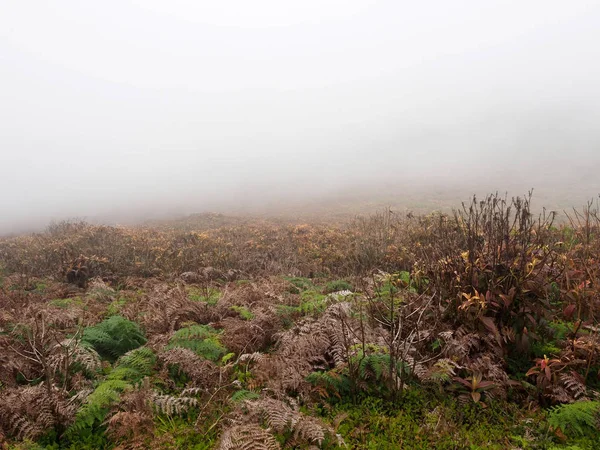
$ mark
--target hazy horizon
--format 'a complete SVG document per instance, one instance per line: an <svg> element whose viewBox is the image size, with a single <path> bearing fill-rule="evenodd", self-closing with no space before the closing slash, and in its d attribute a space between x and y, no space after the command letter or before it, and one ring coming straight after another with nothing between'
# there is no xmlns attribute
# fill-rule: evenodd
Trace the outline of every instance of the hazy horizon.
<svg viewBox="0 0 600 450"><path fill-rule="evenodd" d="M467 195L497 190L517 196L532 187L552 206L576 206L600 193L600 83L600 3L592 1L391 2L337 1L289 4L273 1L215 3L180 1L4 2L0 19L0 142L2 169L0 179L0 234L37 228L53 220L80 217L128 221L196 212L271 213L292 208L317 208L325 202L389 203L389 198L407 192Z"/></svg>

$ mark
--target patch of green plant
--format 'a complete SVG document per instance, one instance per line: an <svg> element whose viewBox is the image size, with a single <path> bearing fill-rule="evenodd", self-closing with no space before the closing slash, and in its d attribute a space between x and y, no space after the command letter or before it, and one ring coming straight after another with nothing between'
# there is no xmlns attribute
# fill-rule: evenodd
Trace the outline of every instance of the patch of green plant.
<svg viewBox="0 0 600 450"><path fill-rule="evenodd" d="M135 382L139 381L143 378L151 375L156 364L156 357L153 351L146 347L142 347L130 351L119 358L117 362L117 369L126 370L132 370L133 378L125 377L119 378ZM108 375L108 379L116 379L114 374L112 373Z"/></svg>
<svg viewBox="0 0 600 450"><path fill-rule="evenodd" d="M49 304L63 309L67 309L75 307L82 307L86 304L83 299L77 296L77 297L68 298L60 299L55 299L50 301Z"/></svg>
<svg viewBox="0 0 600 450"><path fill-rule="evenodd" d="M524 380L528 377L525 376L526 372L530 369L533 364L533 359L532 355L528 352L518 351L509 352L506 358L507 364L507 373L513 378L520 380Z"/></svg>
<svg viewBox="0 0 600 450"><path fill-rule="evenodd" d="M576 444L571 444L567 445L559 444L552 444L546 449L551 450L595 450L598 448L596 443L589 441L585 442L581 440Z"/></svg>
<svg viewBox="0 0 600 450"><path fill-rule="evenodd" d="M46 292L47 286L45 282L37 281L34 284L33 291L34 293L39 294L43 294Z"/></svg>
<svg viewBox="0 0 600 450"><path fill-rule="evenodd" d="M302 277L283 277L292 285L288 288L288 292L295 294L299 294L304 291L311 289L315 287L313 283L310 279Z"/></svg>
<svg viewBox="0 0 600 450"><path fill-rule="evenodd" d="M440 400L431 393L423 389L410 388L395 405L379 398L369 396L362 398L360 403L342 402L330 407L323 409L323 414L333 422L339 422L337 432L341 434L349 448L374 449L390 449L406 448L422 450L435 449L447 450L462 449L499 449L513 448L514 444L513 437L526 443L525 435L529 432L521 424L519 417L514 414L513 408L497 405L493 408L484 409L475 404L463 405L451 398ZM522 448L534 449L523 444Z"/></svg>
<svg viewBox="0 0 600 450"><path fill-rule="evenodd" d="M218 331L209 325L204 325L194 324L189 326L182 328L176 331L171 339L171 342L193 340L201 340L212 337L216 336L218 333Z"/></svg>
<svg viewBox="0 0 600 450"><path fill-rule="evenodd" d="M378 297L390 297L399 293L403 289L407 290L412 293L418 292L418 289L427 285L429 281L424 278L418 281L411 277L410 271L402 271L396 273L388 274L385 276L382 282L377 288L376 292Z"/></svg>
<svg viewBox="0 0 600 450"><path fill-rule="evenodd" d="M260 398L260 395L253 391L242 389L237 391L230 397L230 401L234 403L242 402L248 400L254 400Z"/></svg>
<svg viewBox="0 0 600 450"><path fill-rule="evenodd" d="M121 297L111 302L107 307L105 315L110 316L118 315L122 311L123 307L129 303L128 299L124 297Z"/></svg>
<svg viewBox="0 0 600 450"><path fill-rule="evenodd" d="M341 371L334 369L323 372L313 372L307 376L306 380L319 390L319 394L322 398L327 399L329 403L333 402L350 399L352 387L350 379L345 371Z"/></svg>
<svg viewBox="0 0 600 450"><path fill-rule="evenodd" d="M399 289L394 283L387 280L386 280L379 286L378 287L376 291L378 297L391 297L392 295L396 295L399 291Z"/></svg>
<svg viewBox="0 0 600 450"><path fill-rule="evenodd" d="M559 347L557 347L554 341L544 343L537 341L531 344L531 351L534 357L543 359L544 355L550 356L554 356L559 354L561 350Z"/></svg>
<svg viewBox="0 0 600 450"><path fill-rule="evenodd" d="M557 282L552 282L550 285L548 294L548 298L550 302L550 304L554 306L558 306L561 305L561 295L560 286Z"/></svg>
<svg viewBox="0 0 600 450"><path fill-rule="evenodd" d="M53 450L59 448L58 444L55 442L56 438L54 432L54 436L44 436L38 440L38 442L31 441L30 439L25 439L21 442L13 444L7 444L7 450L45 450L49 449Z"/></svg>
<svg viewBox="0 0 600 450"><path fill-rule="evenodd" d="M144 347L132 350L119 358L114 367L103 380L99 382L95 389L88 397L77 413L73 424L65 431L65 436L69 442L76 443L93 439L94 433L102 433L104 428L104 422L106 415L114 404L119 401L122 393L131 389L145 377L150 376L156 363L156 358L152 350Z"/></svg>
<svg viewBox="0 0 600 450"><path fill-rule="evenodd" d="M98 324L84 329L82 343L90 345L104 358L113 362L120 356L131 350L139 347L146 343L146 339L143 334L138 324L127 319L121 316L112 316Z"/></svg>
<svg viewBox="0 0 600 450"><path fill-rule="evenodd" d="M236 354L234 352L230 352L226 354L221 358L221 362L222 364L226 364L234 358Z"/></svg>
<svg viewBox="0 0 600 450"><path fill-rule="evenodd" d="M421 449L432 448L425 438L424 433L419 433L418 416L412 412L410 407L405 411L392 412L388 406L379 399L367 397L363 399L360 405L343 404L334 410L337 414L345 416L338 427L338 431L342 436L347 445L351 448L372 449L385 449L402 448Z"/></svg>
<svg viewBox="0 0 600 450"><path fill-rule="evenodd" d="M280 317L282 325L284 329L288 329L293 326L294 322L297 318L301 316L298 306L284 305L279 304L275 306L277 315Z"/></svg>
<svg viewBox="0 0 600 450"><path fill-rule="evenodd" d="M219 342L219 332L213 328L207 325L192 325L178 330L177 330L171 338L166 348L167 349L178 347L186 348L192 350L199 355L212 361L216 362L227 353L227 349Z"/></svg>
<svg viewBox="0 0 600 450"><path fill-rule="evenodd" d="M247 320L251 320L255 317L253 313L247 308L243 306L239 306L235 305L230 307L230 309L238 313L242 319Z"/></svg>
<svg viewBox="0 0 600 450"><path fill-rule="evenodd" d="M188 298L193 301L206 303L212 306L216 305L218 303L221 294L219 290L214 288L201 288L194 286L186 286L186 290L188 295Z"/></svg>
<svg viewBox="0 0 600 450"><path fill-rule="evenodd" d="M569 333L571 333L574 329L574 322L567 322L558 320L554 321L548 323L547 325L550 330L552 330L553 336L555 341L560 341L565 340Z"/></svg>
<svg viewBox="0 0 600 450"><path fill-rule="evenodd" d="M199 450L211 450L215 448L220 432L219 427L213 426L220 419L218 410L214 411L205 412L205 419L200 423L197 429L194 424L195 420L193 416L187 417L168 417L158 416L155 421L156 425L156 435L161 443L161 449L170 450L184 449Z"/></svg>
<svg viewBox="0 0 600 450"><path fill-rule="evenodd" d="M389 398L396 379L404 378L407 387L411 379L411 367L403 361L396 361L394 368L390 371L392 360L386 348L369 345L365 352L358 346L354 349L356 353L350 358L349 365L327 371L320 371L309 374L306 380L314 386L321 397L327 398L331 401L341 401L351 399L356 399L357 394L381 398ZM350 366L355 368L354 372L350 373Z"/></svg>
<svg viewBox="0 0 600 450"><path fill-rule="evenodd" d="M342 291L353 291L354 287L348 282L344 280L334 280L336 281L331 281L326 284L324 291L326 293L330 293Z"/></svg>
<svg viewBox="0 0 600 450"><path fill-rule="evenodd" d="M94 430L102 426L104 420L112 405L119 401L121 393L132 388L132 386L128 381L108 379L101 382L91 394L87 397L86 401L77 413L74 422L65 432L65 438L69 441L73 442L88 437L93 434Z"/></svg>
<svg viewBox="0 0 600 450"><path fill-rule="evenodd" d="M600 446L600 431L598 423L600 416L600 401L581 401L575 403L559 405L550 409L548 415L548 422L554 429L559 428L566 436L581 437L594 437L599 440L597 442Z"/></svg>
<svg viewBox="0 0 600 450"><path fill-rule="evenodd" d="M87 429L76 436L76 440L70 444L68 440L62 439L60 445L56 444L56 447L44 447L47 448L52 448L68 450L102 450L114 448L114 444L110 442L107 436L104 432L99 432L88 430Z"/></svg>
<svg viewBox="0 0 600 450"><path fill-rule="evenodd" d="M316 291L312 290L308 290L301 293L301 302L298 308L300 313L303 315L313 315L322 313L327 307L328 297Z"/></svg>
<svg viewBox="0 0 600 450"><path fill-rule="evenodd" d="M282 318L283 323L286 328L293 325L294 321L305 315L317 315L323 312L328 307L329 298L325 295L313 289L302 292L299 306L285 305L276 305L277 314Z"/></svg>

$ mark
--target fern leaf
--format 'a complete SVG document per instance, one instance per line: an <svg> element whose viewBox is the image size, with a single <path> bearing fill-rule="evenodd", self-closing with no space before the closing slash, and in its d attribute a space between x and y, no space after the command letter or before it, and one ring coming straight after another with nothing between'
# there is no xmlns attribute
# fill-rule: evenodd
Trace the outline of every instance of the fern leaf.
<svg viewBox="0 0 600 450"><path fill-rule="evenodd" d="M220 450L278 450L281 448L274 436L257 425L242 425L240 426L235 426L224 431L217 449Z"/></svg>
<svg viewBox="0 0 600 450"><path fill-rule="evenodd" d="M552 427L561 429L566 434L570 433L579 436L583 436L589 433L598 433L598 417L600 413L600 401L583 401L574 403L556 406L551 409L548 416L548 422Z"/></svg>
<svg viewBox="0 0 600 450"><path fill-rule="evenodd" d="M137 348L147 342L138 324L120 316L112 316L97 325L84 329L82 341L90 345L103 357L113 361L130 350Z"/></svg>
<svg viewBox="0 0 600 450"><path fill-rule="evenodd" d="M193 407L198 406L198 399L191 397L178 397L166 395L155 394L152 399L158 413L170 416L177 414L181 414Z"/></svg>
<svg viewBox="0 0 600 450"><path fill-rule="evenodd" d="M259 398L261 396L255 392L243 389L238 391L237 391L230 397L230 401L234 403L240 402L248 400L254 400Z"/></svg>

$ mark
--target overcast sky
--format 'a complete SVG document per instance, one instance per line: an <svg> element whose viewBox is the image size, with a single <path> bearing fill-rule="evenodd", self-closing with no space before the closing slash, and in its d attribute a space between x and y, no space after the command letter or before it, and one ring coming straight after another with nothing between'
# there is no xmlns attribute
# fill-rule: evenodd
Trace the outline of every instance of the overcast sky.
<svg viewBox="0 0 600 450"><path fill-rule="evenodd" d="M146 207L197 210L222 205L238 206L304 193L312 195L386 179L441 183L465 179L515 182L532 174L545 180L587 171L586 180L600 175L600 1L457 0L445 1L260 1L145 0L61 1L0 0L0 232L31 222L73 216L91 216Z"/></svg>

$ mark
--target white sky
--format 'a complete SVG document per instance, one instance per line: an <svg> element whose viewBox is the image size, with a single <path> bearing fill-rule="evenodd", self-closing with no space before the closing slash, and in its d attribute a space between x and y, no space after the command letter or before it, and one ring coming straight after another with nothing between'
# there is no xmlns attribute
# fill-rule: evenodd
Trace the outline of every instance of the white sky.
<svg viewBox="0 0 600 450"><path fill-rule="evenodd" d="M56 1L0 0L0 232L34 220L90 215L151 205L161 209L172 203L192 210L224 203L233 205L279 196L324 192L357 182L391 178L450 179L463 171L481 178L552 174L576 171L580 167L600 169L600 2L596 1L318 1L127 1Z"/></svg>

